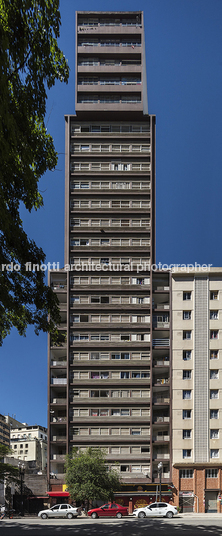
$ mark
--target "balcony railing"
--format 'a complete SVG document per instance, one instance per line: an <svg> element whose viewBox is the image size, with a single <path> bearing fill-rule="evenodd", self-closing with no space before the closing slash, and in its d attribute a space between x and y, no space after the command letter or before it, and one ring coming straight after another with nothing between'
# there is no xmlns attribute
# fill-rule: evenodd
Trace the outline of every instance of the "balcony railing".
<svg viewBox="0 0 222 536"><path fill-rule="evenodd" d="M154 384L157 385L169 384L170 382L170 378L154 378Z"/></svg>
<svg viewBox="0 0 222 536"><path fill-rule="evenodd" d="M156 366L169 366L169 359L165 360L157 360L153 362L153 365Z"/></svg>
<svg viewBox="0 0 222 536"><path fill-rule="evenodd" d="M170 402L170 398L166 397L154 397L153 402L155 404L171 403Z"/></svg>
<svg viewBox="0 0 222 536"><path fill-rule="evenodd" d="M66 385L67 383L67 378L51 378L51 384L58 385Z"/></svg>
<svg viewBox="0 0 222 536"><path fill-rule="evenodd" d="M153 437L153 441L169 441L170 439L169 435L165 435L163 436L155 436Z"/></svg>
<svg viewBox="0 0 222 536"><path fill-rule="evenodd" d="M65 442L66 440L66 436L62 436L58 435L60 436L53 436L53 442Z"/></svg>
<svg viewBox="0 0 222 536"><path fill-rule="evenodd" d="M54 454L53 453L52 459L58 461L65 461L65 454L60 455Z"/></svg>
<svg viewBox="0 0 222 536"><path fill-rule="evenodd" d="M156 459L168 459L166 460L170 459L170 454L168 453L163 453L159 452L157 453L153 453L153 457L154 461Z"/></svg>
<svg viewBox="0 0 222 536"><path fill-rule="evenodd" d="M53 423L57 422L56 423L66 422L67 420L66 416L62 417L53 417L51 422Z"/></svg>
<svg viewBox="0 0 222 536"><path fill-rule="evenodd" d="M167 339L162 338L160 339L153 339L153 347L158 346L164 347L165 346L169 346L170 344L170 340L166 338Z"/></svg>
<svg viewBox="0 0 222 536"><path fill-rule="evenodd" d="M51 360L51 366L62 366L62 367L67 365L67 361L66 360L62 361L61 359L61 361L57 361L53 360L52 362Z"/></svg>
<svg viewBox="0 0 222 536"><path fill-rule="evenodd" d="M168 416L154 416L154 417L153 421L155 425L155 423L170 422L170 417Z"/></svg>
<svg viewBox="0 0 222 536"><path fill-rule="evenodd" d="M67 399L65 398L53 398L52 403L53 404L65 404L67 403Z"/></svg>

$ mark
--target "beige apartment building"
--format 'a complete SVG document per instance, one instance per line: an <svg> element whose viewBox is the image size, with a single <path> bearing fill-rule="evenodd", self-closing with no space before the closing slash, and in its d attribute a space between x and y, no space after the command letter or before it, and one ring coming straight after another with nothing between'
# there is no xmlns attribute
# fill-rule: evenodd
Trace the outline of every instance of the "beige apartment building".
<svg viewBox="0 0 222 536"><path fill-rule="evenodd" d="M222 392L221 388L222 368L222 268L211 268L207 271L196 270L192 271L176 270L171 277L172 331L172 454L173 482L175 487L174 502L182 507L183 511L216 512L221 510L222 464Z"/></svg>

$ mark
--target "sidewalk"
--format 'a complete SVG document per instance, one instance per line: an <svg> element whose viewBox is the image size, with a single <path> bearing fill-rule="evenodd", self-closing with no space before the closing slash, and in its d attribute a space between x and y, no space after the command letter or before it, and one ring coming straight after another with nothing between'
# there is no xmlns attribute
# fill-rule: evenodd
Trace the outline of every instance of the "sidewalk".
<svg viewBox="0 0 222 536"><path fill-rule="evenodd" d="M177 517L176 515L175 518L182 517L198 517L204 519L205 517L208 518L221 518L222 520L222 513L196 513L191 512L187 513L179 513Z"/></svg>

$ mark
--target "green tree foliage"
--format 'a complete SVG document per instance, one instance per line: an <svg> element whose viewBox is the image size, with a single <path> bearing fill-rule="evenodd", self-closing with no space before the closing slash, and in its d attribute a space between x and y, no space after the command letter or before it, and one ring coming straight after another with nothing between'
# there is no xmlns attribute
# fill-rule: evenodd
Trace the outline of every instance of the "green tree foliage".
<svg viewBox="0 0 222 536"><path fill-rule="evenodd" d="M43 200L38 188L39 179L48 170L53 170L57 162L57 156L52 139L45 126L47 92L58 80L68 82L69 70L66 60L57 43L60 25L59 0L0 0L0 66L1 88L0 111L0 344L14 325L17 329L20 335L24 335L28 324L34 325L37 334L40 330L54 332L54 323L59 321L57 301L53 291L44 284L44 271L27 271L24 266L28 262L40 265L44 263L45 256L42 250L25 233L20 215L21 203L30 212L43 206ZM21 268L17 271L1 270L1 264L10 265L13 263L18 264ZM48 312L52 317L48 321Z"/></svg>
<svg viewBox="0 0 222 536"><path fill-rule="evenodd" d="M66 480L67 488L72 499L80 501L84 503L87 502L100 499L105 501L114 499L114 493L120 489L120 481L118 473L115 470L107 471L107 463L105 457L105 452L99 448L89 448L84 452L78 451L78 448L74 448L71 454L67 456L66 467Z"/></svg>
<svg viewBox="0 0 222 536"><path fill-rule="evenodd" d="M19 481L19 473L18 468L8 463L4 463L4 457L5 457L12 452L10 448L6 445L0 444L0 481L1 483L5 482L6 486L13 482L18 483Z"/></svg>

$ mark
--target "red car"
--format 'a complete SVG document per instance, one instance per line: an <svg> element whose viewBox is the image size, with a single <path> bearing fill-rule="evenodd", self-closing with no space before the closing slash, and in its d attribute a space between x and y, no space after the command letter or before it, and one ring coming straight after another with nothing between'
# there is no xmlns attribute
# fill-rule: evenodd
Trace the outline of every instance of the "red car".
<svg viewBox="0 0 222 536"><path fill-rule="evenodd" d="M115 503L109 503L97 508L92 509L88 511L88 515L92 517L93 519L104 516L108 516L120 518L123 516L127 516L128 514L128 508Z"/></svg>

